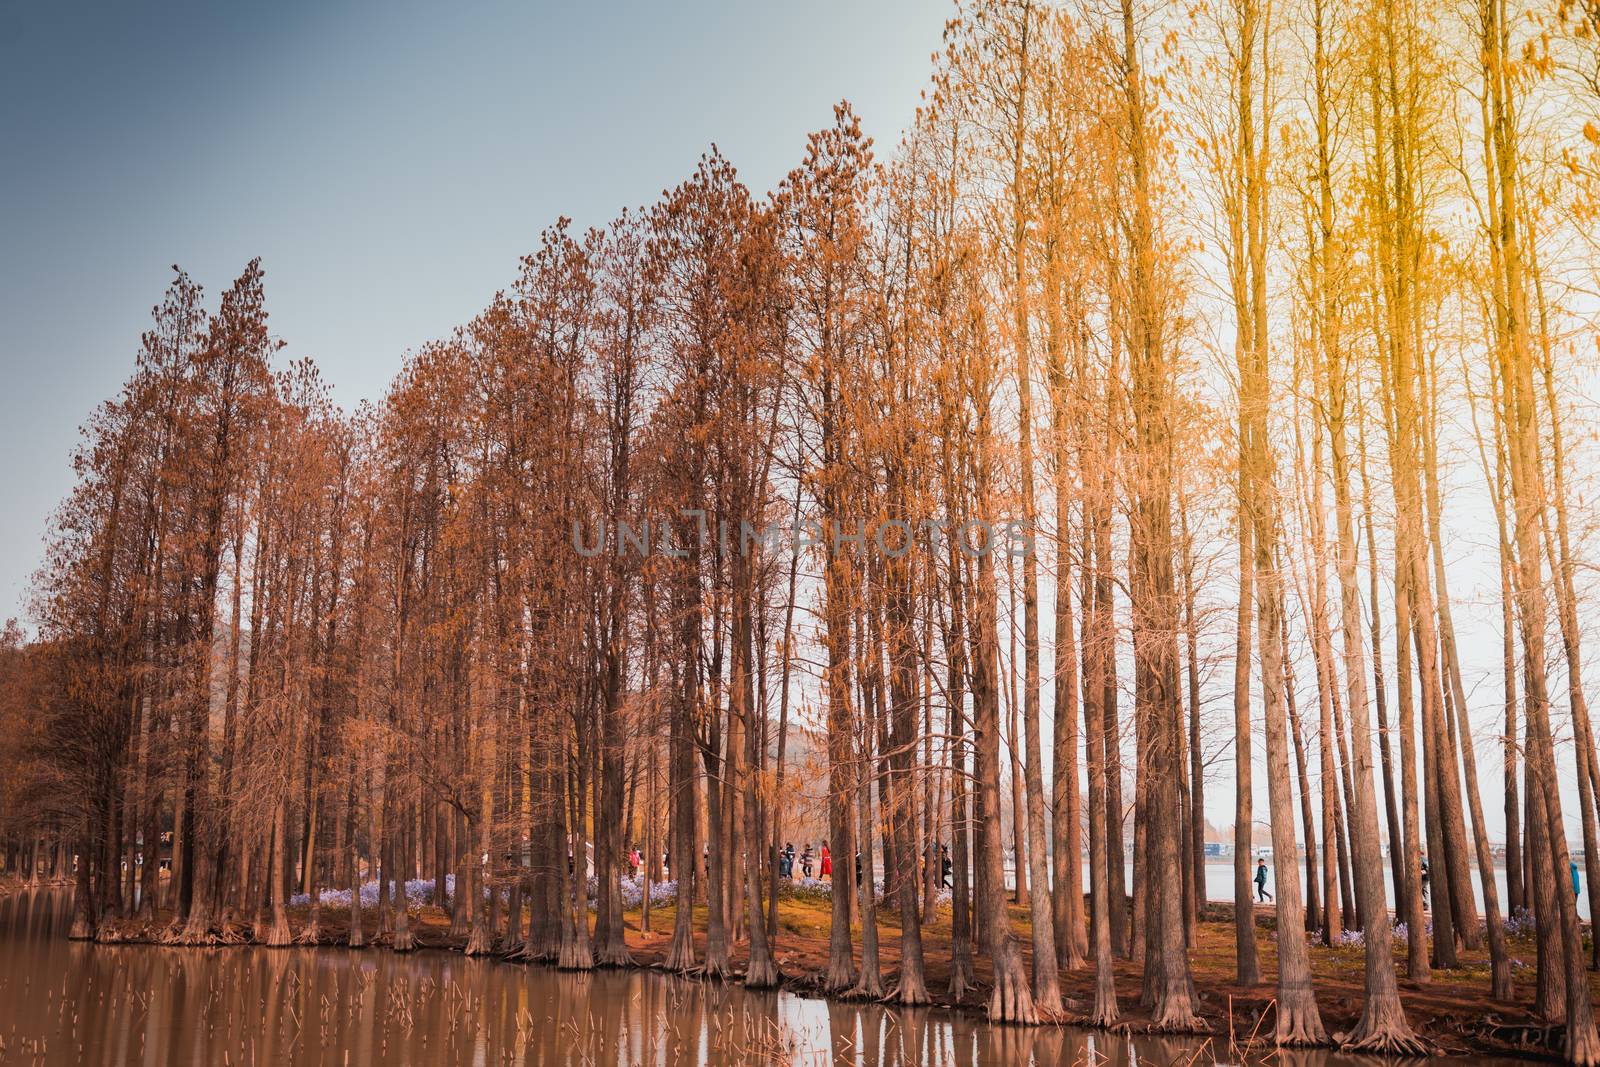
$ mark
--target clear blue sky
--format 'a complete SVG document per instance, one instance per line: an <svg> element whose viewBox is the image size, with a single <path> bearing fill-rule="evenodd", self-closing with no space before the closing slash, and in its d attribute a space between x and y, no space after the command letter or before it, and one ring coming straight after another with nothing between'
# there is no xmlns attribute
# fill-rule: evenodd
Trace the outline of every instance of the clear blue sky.
<svg viewBox="0 0 1600 1067"><path fill-rule="evenodd" d="M782 5L758 0L558 3L84 3L61 0L0 7L0 486L0 619L21 613L49 514L71 486L70 454L85 416L125 380L151 309L179 263L216 295L252 255L264 257L272 331L288 343L284 357L314 356L347 408L380 394L408 350L466 320L509 281L542 227L566 213L580 226L602 223L682 179L714 140L756 191L769 190L801 157L806 132L831 122L833 103L849 98L882 149L891 149L914 111L951 5L944 0L816 0Z"/></svg>

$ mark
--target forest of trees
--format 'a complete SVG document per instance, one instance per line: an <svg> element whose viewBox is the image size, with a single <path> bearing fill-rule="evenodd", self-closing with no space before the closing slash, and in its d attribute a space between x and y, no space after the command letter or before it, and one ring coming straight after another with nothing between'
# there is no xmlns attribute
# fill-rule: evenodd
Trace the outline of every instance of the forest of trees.
<svg viewBox="0 0 1600 1067"><path fill-rule="evenodd" d="M1600 8L1519 0L1204 0L1192 9L965 0L952 17L921 109L892 151L872 144L845 103L771 194L753 193L714 147L682 183L600 229L555 222L479 316L413 353L381 402L342 412L310 361L277 361L259 261L212 302L176 270L122 391L89 418L35 588L35 629L0 639L0 860L11 870L76 872L75 936L95 937L112 917L159 918L171 943L317 940L323 888L356 888L381 872L375 927L351 893L350 941L414 946L401 881L427 878L467 948L581 968L628 963L620 879L637 844L647 880L676 886L668 965L763 987L779 983L776 852L800 797L824 807L832 856L883 872L883 897L834 878L827 990L927 1003L923 924L949 908L952 995L991 975L990 1018L1027 1024L1061 1017L1063 973L1093 970L1092 1022L1119 1020L1113 961L1142 961L1144 1009L1158 1031L1201 1028L1189 955L1205 901L1206 791L1235 799L1233 920L1240 983L1275 983L1277 1041L1326 1044L1308 952L1363 932L1366 1004L1348 1047L1421 1051L1397 987L1486 944L1497 998L1514 997L1507 921L1536 924L1535 1013L1563 1026L1571 1063L1600 1063L1587 971L1600 957L1566 886L1580 851L1591 915L1600 901L1600 773L1583 672L1590 636L1600 257ZM1252 891L1258 823L1278 856L1275 975L1263 975ZM805 781L785 755L802 728L823 739L826 766ZM898 967L880 961L877 908L898 916ZM954 866L949 904L939 898L939 848ZM1013 927L1012 901L1027 904L1029 942ZM311 910L297 933L287 911L299 893Z"/></svg>

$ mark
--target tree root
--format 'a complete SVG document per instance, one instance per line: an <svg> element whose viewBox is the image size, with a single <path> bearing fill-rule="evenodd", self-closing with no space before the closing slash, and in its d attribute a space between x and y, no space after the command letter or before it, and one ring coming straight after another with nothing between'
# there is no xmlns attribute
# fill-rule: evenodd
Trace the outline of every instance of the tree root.
<svg viewBox="0 0 1600 1067"><path fill-rule="evenodd" d="M1095 1008L1081 1020L1083 1025L1090 1028L1111 1031L1125 1029L1125 1025L1114 1007Z"/></svg>
<svg viewBox="0 0 1600 1067"><path fill-rule="evenodd" d="M287 947L293 943L290 927L286 915L280 913L274 917L261 943L268 947Z"/></svg>
<svg viewBox="0 0 1600 1067"><path fill-rule="evenodd" d="M191 913L178 936L177 944L187 945L208 945L218 943L216 925L211 914L196 907Z"/></svg>
<svg viewBox="0 0 1600 1067"><path fill-rule="evenodd" d="M564 946L557 960L557 969L564 971L586 972L593 969L593 959L590 953L584 952L575 946Z"/></svg>
<svg viewBox="0 0 1600 1067"><path fill-rule="evenodd" d="M769 958L759 963L753 962L747 968L744 980L745 987L755 989L767 989L774 988L781 984L782 976L775 963Z"/></svg>
<svg viewBox="0 0 1600 1067"><path fill-rule="evenodd" d="M585 938L570 932L563 934L556 963L557 969L568 971L589 971L593 969L593 957L590 942Z"/></svg>
<svg viewBox="0 0 1600 1067"><path fill-rule="evenodd" d="M1425 1057L1433 1055L1436 1051L1432 1045L1407 1030L1402 1033L1391 1030L1380 1030L1356 1040L1347 1040L1340 1044L1340 1048L1345 1051L1400 1057Z"/></svg>
<svg viewBox="0 0 1600 1067"><path fill-rule="evenodd" d="M475 923L463 949L463 954L470 957L482 956L493 954L494 948L492 938L483 924Z"/></svg>
<svg viewBox="0 0 1600 1067"><path fill-rule="evenodd" d="M559 958L560 950L559 942L554 943L548 942L536 944L530 941L525 948L521 958L531 962L555 963Z"/></svg>
<svg viewBox="0 0 1600 1067"><path fill-rule="evenodd" d="M1089 1030L1125 1030L1126 1026L1117 1010L1117 1001L1111 1001L1109 1006L1097 1005L1087 1009L1083 1000L1068 1000L1061 1012L1061 1022L1069 1022Z"/></svg>
<svg viewBox="0 0 1600 1067"><path fill-rule="evenodd" d="M191 947L213 946L222 942L211 928L209 923L192 921L181 923L175 920L156 937L159 943L167 945Z"/></svg>
<svg viewBox="0 0 1600 1067"><path fill-rule="evenodd" d="M1348 1051L1394 1056L1431 1056L1438 1050L1412 1031L1396 1005L1393 1009L1381 1006L1368 1008L1353 1031L1338 1042L1341 1048Z"/></svg>
<svg viewBox="0 0 1600 1067"><path fill-rule="evenodd" d="M701 969L706 976L721 979L727 979L733 977L735 972L726 946L718 947L708 945L705 961Z"/></svg>
<svg viewBox="0 0 1600 1067"><path fill-rule="evenodd" d="M971 991L977 987L970 965L963 965L959 961L952 969L950 980L947 989L947 994L951 999L959 1002Z"/></svg>
<svg viewBox="0 0 1600 1067"><path fill-rule="evenodd" d="M1279 1047L1303 1047L1328 1045L1329 1041L1313 996L1309 989L1291 989L1292 996L1287 1002L1282 995L1275 1000L1276 1016L1274 1040Z"/></svg>
<svg viewBox="0 0 1600 1067"><path fill-rule="evenodd" d="M929 1005L932 1001L924 983L920 979L908 983L903 975L901 979L893 985L882 999L886 1003L909 1007Z"/></svg>
<svg viewBox="0 0 1600 1067"><path fill-rule="evenodd" d="M600 967L617 968L633 967L635 962L631 953L624 943L620 945L606 945L599 948L595 954L595 964Z"/></svg>
<svg viewBox="0 0 1600 1067"><path fill-rule="evenodd" d="M1568 1027L1562 1043L1564 1056L1567 1063L1580 1067L1593 1067L1600 1062L1600 1042L1592 1025L1578 1030Z"/></svg>
<svg viewBox="0 0 1600 1067"><path fill-rule="evenodd" d="M1291 1048L1324 1046L1330 1043L1324 1031L1314 1021L1292 1017L1285 1021L1281 1016L1273 1039L1278 1046Z"/></svg>
<svg viewBox="0 0 1600 1067"><path fill-rule="evenodd" d="M842 955L830 953L829 963L822 980L822 987L827 993L841 994L852 988L855 982L855 976L853 972L853 962L848 953Z"/></svg>
<svg viewBox="0 0 1600 1067"><path fill-rule="evenodd" d="M1170 1005L1153 1017L1148 1027L1149 1033L1186 1034L1200 1034L1212 1032L1210 1025L1190 1008L1188 1003L1178 1005Z"/></svg>
<svg viewBox="0 0 1600 1067"><path fill-rule="evenodd" d="M709 980L726 980L732 977L731 966L724 960L709 956L704 963L688 972L698 977Z"/></svg>
<svg viewBox="0 0 1600 1067"><path fill-rule="evenodd" d="M853 986L842 994L845 998L872 1001L882 1000L884 996L884 990L880 975L871 969L864 969Z"/></svg>
<svg viewBox="0 0 1600 1067"><path fill-rule="evenodd" d="M1012 1023L1024 1025L1038 1025L1039 1017L1026 981L1021 975L1020 968L997 967L996 979L991 992L988 1010L989 1021L996 1023Z"/></svg>
<svg viewBox="0 0 1600 1067"><path fill-rule="evenodd" d="M694 973L696 966L692 938L680 935L679 929L675 928L664 965L667 970L685 974Z"/></svg>

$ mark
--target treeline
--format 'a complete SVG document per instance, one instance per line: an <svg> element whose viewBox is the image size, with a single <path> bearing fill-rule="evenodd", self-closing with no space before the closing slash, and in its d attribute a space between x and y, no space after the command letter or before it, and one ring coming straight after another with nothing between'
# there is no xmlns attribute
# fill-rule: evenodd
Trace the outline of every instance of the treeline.
<svg viewBox="0 0 1600 1067"><path fill-rule="evenodd" d="M1506 917L1536 920L1535 1012L1563 1024L1571 1062L1599 1061L1568 837L1581 832L1591 910L1600 873L1596 755L1583 682L1583 464L1594 439L1568 386L1592 377L1596 125L1596 13L1505 4L1219 0L1185 13L973 0L951 21L924 105L889 159L880 159L846 104L771 195L755 196L714 148L682 184L600 230L552 225L509 288L455 334L415 352L380 405L342 414L309 362L277 368L257 262L210 309L181 271L157 308L127 386L91 418L37 587L38 640L6 639L8 745L18 771L3 825L16 864L62 842L77 856L77 936L92 937L111 916L159 917L173 942L290 941L289 899L309 896L305 940L320 937L322 889L349 888L350 942L363 941L361 883L378 877L376 938L399 951L414 945L403 882L421 878L468 947L582 968L627 962L622 875L640 847L646 925L654 882L707 910L674 909L668 965L715 975L773 986L784 818L807 795L824 804L834 866L828 990L927 1003L922 928L940 902L941 848L953 867L950 995L971 991L979 953L991 961L990 1016L1025 1023L1061 1015L1061 971L1094 968L1093 1022L1118 1020L1113 960L1142 960L1144 1008L1158 1031L1202 1028L1188 959L1205 894L1205 790L1235 781L1235 935L1240 983L1261 983L1252 902L1255 743L1262 741L1277 884L1277 1041L1325 1044L1307 946L1363 931L1368 998L1350 1047L1420 1052L1399 1000L1391 924L1407 927L1406 974L1416 981L1487 942L1496 998L1514 997ZM1452 621L1451 570L1462 550L1493 558L1499 694L1487 697ZM1477 769L1479 754L1503 766L1507 893L1501 900ZM801 725L824 733L826 782L797 781L785 747ZM1482 501L1493 545L1452 544L1451 502ZM877 908L898 915L899 969L883 973ZM1028 905L1032 951L1023 954L1007 908ZM848 877L855 855L883 898Z"/></svg>

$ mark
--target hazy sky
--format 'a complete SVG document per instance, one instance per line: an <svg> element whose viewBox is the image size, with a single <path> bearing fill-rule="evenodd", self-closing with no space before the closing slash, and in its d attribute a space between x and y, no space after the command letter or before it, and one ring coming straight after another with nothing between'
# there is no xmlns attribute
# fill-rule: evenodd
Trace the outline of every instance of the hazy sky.
<svg viewBox="0 0 1600 1067"><path fill-rule="evenodd" d="M179 263L215 296L253 255L263 256L272 331L288 343L284 357L314 356L346 407L380 394L408 350L461 324L513 279L518 256L533 249L540 229L564 213L581 226L602 223L684 178L714 140L755 190L767 191L801 158L806 133L831 122L833 103L848 98L886 151L913 114L950 7L946 0L861 0L507 3L85 3L60 1L0 7L0 485L0 618L21 613L49 514L71 486L70 454L85 416L125 380L150 311Z"/></svg>

